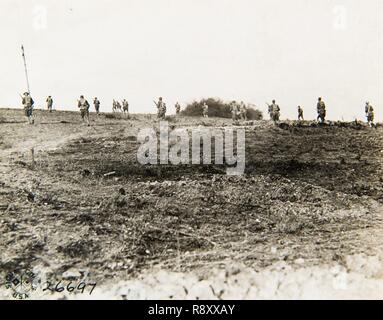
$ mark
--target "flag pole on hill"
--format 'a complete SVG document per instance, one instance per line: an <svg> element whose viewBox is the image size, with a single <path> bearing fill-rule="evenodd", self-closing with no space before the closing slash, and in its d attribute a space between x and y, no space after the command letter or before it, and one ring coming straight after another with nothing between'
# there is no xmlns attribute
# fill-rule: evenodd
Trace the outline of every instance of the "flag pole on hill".
<svg viewBox="0 0 383 320"><path fill-rule="evenodd" d="M24 49L23 45L21 46L23 61L24 61L25 77L26 75L27 88L29 95L30 93L30 89L28 75L26 60L25 55Z"/></svg>

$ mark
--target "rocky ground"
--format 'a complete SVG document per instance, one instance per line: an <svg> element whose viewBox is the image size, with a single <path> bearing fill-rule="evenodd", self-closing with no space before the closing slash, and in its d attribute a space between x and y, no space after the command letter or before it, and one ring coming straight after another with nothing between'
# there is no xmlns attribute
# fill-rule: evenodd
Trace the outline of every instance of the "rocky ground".
<svg viewBox="0 0 383 320"><path fill-rule="evenodd" d="M137 163L137 133L140 128L159 127L153 115L134 115L129 119L120 115L104 114L98 117L92 113L90 128L81 124L78 113L36 111L36 125L26 125L21 110L0 109L0 279L4 279L9 272L20 272L29 269L53 283L60 281L80 281L84 278L98 284L92 296L65 292L49 295L41 290L34 293L33 298L191 298L223 299L286 298L383 298L382 154L383 150L383 128L372 129L360 123L331 123L320 126L311 122L298 123L287 121L275 126L266 120L246 124L246 170L243 176L226 176L223 165L143 166ZM232 125L227 119L169 118L172 129L179 127L213 127L222 128ZM0 288L0 296L8 298L10 289Z"/></svg>

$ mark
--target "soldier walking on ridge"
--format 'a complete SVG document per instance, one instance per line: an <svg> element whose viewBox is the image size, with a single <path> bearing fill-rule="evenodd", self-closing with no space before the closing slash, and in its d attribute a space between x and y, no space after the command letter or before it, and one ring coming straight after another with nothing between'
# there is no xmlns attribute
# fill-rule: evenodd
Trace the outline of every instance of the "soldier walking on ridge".
<svg viewBox="0 0 383 320"><path fill-rule="evenodd" d="M129 104L127 100L125 99L123 99L122 102L123 113L129 114Z"/></svg>
<svg viewBox="0 0 383 320"><path fill-rule="evenodd" d="M89 108L90 106L88 102L84 97L85 96L81 95L79 100L78 101L78 108L80 109L81 117L84 124L86 122L88 126L90 125L89 118Z"/></svg>
<svg viewBox="0 0 383 320"><path fill-rule="evenodd" d="M244 102L242 101L241 100L240 107L240 114L241 120L246 121L247 121L247 109Z"/></svg>
<svg viewBox="0 0 383 320"><path fill-rule="evenodd" d="M93 102L95 109L97 115L99 115L100 106L100 102L97 97L95 97Z"/></svg>
<svg viewBox="0 0 383 320"><path fill-rule="evenodd" d="M209 108L207 104L205 103L207 102L204 102L202 107L203 111L203 116L204 118L208 118L208 108Z"/></svg>
<svg viewBox="0 0 383 320"><path fill-rule="evenodd" d="M326 106L324 102L323 102L321 97L318 98L317 109L317 114L318 112L317 121L321 120L319 121L322 123L326 122L325 121L326 113Z"/></svg>
<svg viewBox="0 0 383 320"><path fill-rule="evenodd" d="M277 105L275 100L272 100L272 104L267 106L270 108L268 109L270 114L271 120L275 122L273 123L277 123L279 121L280 115L280 109L279 105Z"/></svg>
<svg viewBox="0 0 383 320"><path fill-rule="evenodd" d="M374 127L374 109L372 105L368 102L366 102L365 110L368 124L372 127Z"/></svg>
<svg viewBox="0 0 383 320"><path fill-rule="evenodd" d="M49 112L52 112L53 102L53 100L51 96L48 96L47 100L46 98L47 108Z"/></svg>
<svg viewBox="0 0 383 320"><path fill-rule="evenodd" d="M25 92L23 97L22 98L22 102L24 109L25 116L27 117L29 125L30 124L34 124L33 111L34 102L32 98L29 93L30 92Z"/></svg>
<svg viewBox="0 0 383 320"><path fill-rule="evenodd" d="M176 115L179 115L181 110L181 107L179 103L177 102L176 101L175 107L176 111Z"/></svg>
<svg viewBox="0 0 383 320"><path fill-rule="evenodd" d="M159 99L157 103L154 101L153 101L155 104L157 108L157 118L159 119L163 119L165 118L166 110L166 105L163 101L162 97L159 97Z"/></svg>
<svg viewBox="0 0 383 320"><path fill-rule="evenodd" d="M232 120L233 122L237 121L238 117L239 110L237 105L235 101L232 101L231 106L230 104L230 108L232 115Z"/></svg>
<svg viewBox="0 0 383 320"><path fill-rule="evenodd" d="M303 111L304 110L300 107L302 106L298 106L298 121L304 120Z"/></svg>

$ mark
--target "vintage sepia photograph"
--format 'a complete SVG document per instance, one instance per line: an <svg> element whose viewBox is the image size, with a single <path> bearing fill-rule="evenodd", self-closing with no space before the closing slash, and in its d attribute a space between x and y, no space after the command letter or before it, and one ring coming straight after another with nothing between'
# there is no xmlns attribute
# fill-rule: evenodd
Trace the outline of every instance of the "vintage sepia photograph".
<svg viewBox="0 0 383 320"><path fill-rule="evenodd" d="M383 296L383 3L379 0L109 0L0 0L0 300L152 300L142 314L175 318L216 315L235 316L241 301L287 300L381 300ZM190 305L175 304L171 302L188 301Z"/></svg>

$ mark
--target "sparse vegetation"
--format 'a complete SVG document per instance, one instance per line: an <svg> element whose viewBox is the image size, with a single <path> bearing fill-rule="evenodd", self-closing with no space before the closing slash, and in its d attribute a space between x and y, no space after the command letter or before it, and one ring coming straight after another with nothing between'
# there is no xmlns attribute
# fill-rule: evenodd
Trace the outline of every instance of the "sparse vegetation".
<svg viewBox="0 0 383 320"><path fill-rule="evenodd" d="M135 121L122 121L102 115L91 114L91 127L82 125L79 113L36 111L36 126L28 126L18 120L23 118L22 110L0 110L0 114L6 121L0 128L1 135L10 148L0 148L2 171L0 182L1 255L0 277L16 267L33 267L49 262L44 268L54 277L60 278L68 268L88 271L99 284L107 283L106 275L113 279L134 278L136 274L155 265L171 271L210 270L233 261L243 263L252 269L263 270L281 262L290 265L304 258L305 267L342 260L349 255L361 252L373 252L381 240L382 220L378 214L383 198L381 182L383 137L381 127L372 130L365 125L334 123L313 126L310 122L299 123L284 121L277 127L266 121L257 123L256 129L246 128L246 172L240 177L225 176L225 167L218 165L142 166L137 163L136 152L139 145L136 138L138 129L158 125L157 119L134 114ZM232 119L173 117L176 121L171 126L194 125L229 126ZM30 146L36 147L36 166L31 170Z"/></svg>

